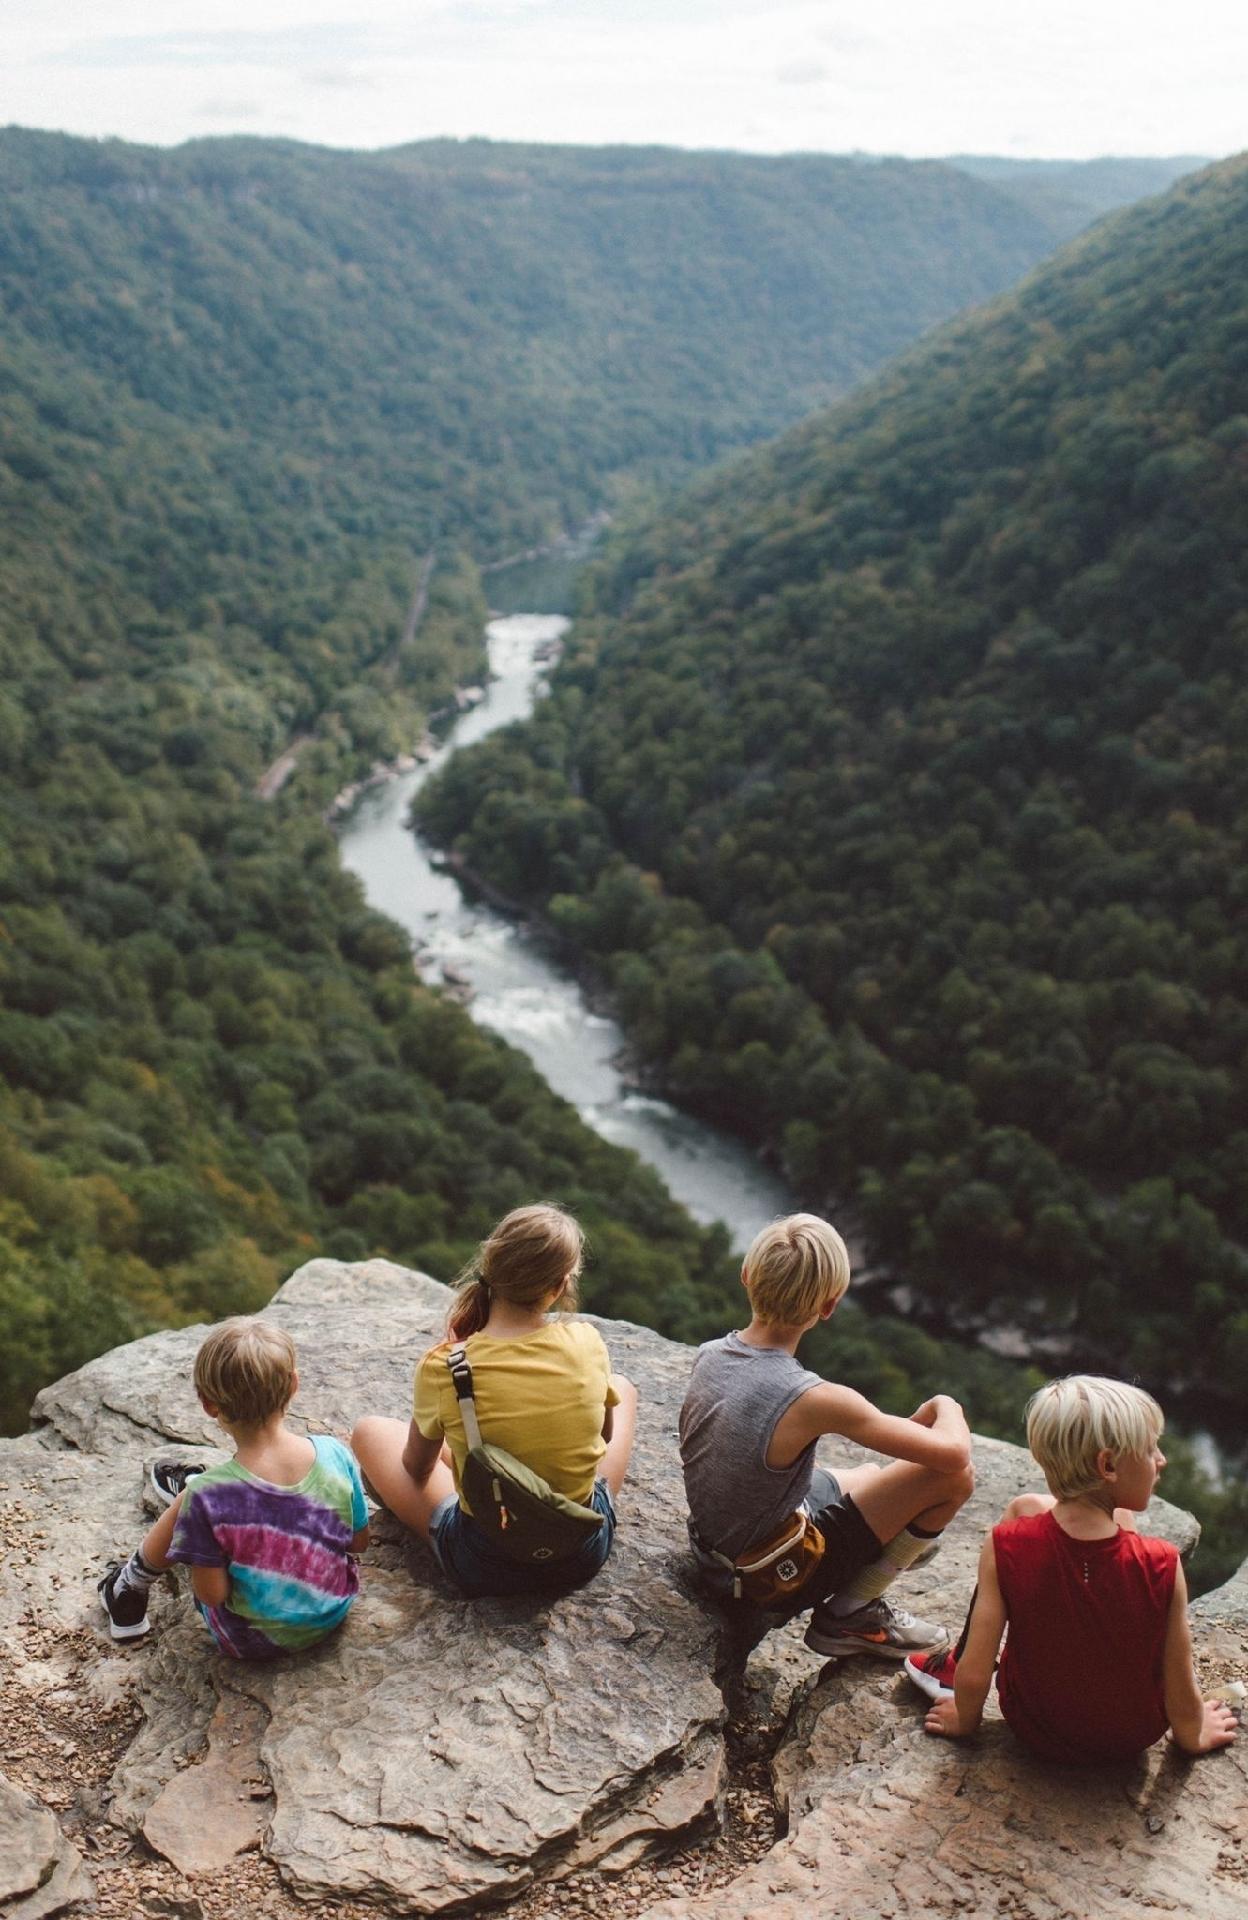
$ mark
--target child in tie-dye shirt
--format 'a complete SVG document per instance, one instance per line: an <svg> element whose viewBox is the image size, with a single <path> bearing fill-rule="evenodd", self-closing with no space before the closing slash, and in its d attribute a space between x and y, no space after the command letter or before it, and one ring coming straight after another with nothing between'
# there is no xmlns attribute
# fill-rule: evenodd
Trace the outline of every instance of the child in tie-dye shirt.
<svg viewBox="0 0 1248 1920"><path fill-rule="evenodd" d="M147 1632L147 1590L172 1564L188 1564L196 1603L223 1653L238 1658L266 1658L311 1646L343 1622L360 1583L354 1556L367 1545L367 1514L358 1466L348 1447L329 1436L301 1436L286 1426L285 1415L298 1385L293 1342L281 1328L263 1318L239 1318L216 1327L196 1354L194 1380L204 1410L221 1424L236 1444L233 1460L203 1472L157 1467L152 1478L159 1494L184 1486L127 1562L110 1566L98 1587L114 1640L134 1639Z"/></svg>

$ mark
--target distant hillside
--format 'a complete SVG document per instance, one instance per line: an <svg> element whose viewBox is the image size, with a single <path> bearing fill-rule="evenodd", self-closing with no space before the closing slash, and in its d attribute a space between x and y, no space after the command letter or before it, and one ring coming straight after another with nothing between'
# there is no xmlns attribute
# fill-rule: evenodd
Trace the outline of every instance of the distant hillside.
<svg viewBox="0 0 1248 1920"><path fill-rule="evenodd" d="M664 1088L769 1149L806 1195L851 1203L883 1268L907 1282L912 1311L947 1329L991 1328L1043 1355L1090 1357L1197 1390L1201 1405L1248 1405L1248 949L1243 853L1248 823L1248 542L1248 161L1225 162L1103 225L986 312L948 328L856 399L739 463L613 541L592 579L576 642L533 726L466 756L429 795L425 817L500 885L542 905L568 941L609 979L640 1055Z"/></svg>
<svg viewBox="0 0 1248 1920"><path fill-rule="evenodd" d="M935 322L1006 287L1052 247L1046 224L992 187L938 164L890 161L866 170L837 157L771 159L639 149L573 149L437 141L375 154L349 154L256 139L202 141L169 152L11 129L0 134L0 337L11 350L28 343L60 381L91 379L193 431L229 433L238 460L289 454L311 499L339 515L360 512L417 540L451 534L492 555L577 522L628 478L674 475L796 419L862 378Z"/></svg>
<svg viewBox="0 0 1248 1920"><path fill-rule="evenodd" d="M945 163L1009 194L1047 226L1056 244L1069 240L1097 219L1137 201L1167 191L1179 178L1210 165L1209 159L1191 156L1127 158L1105 157L1086 161L1024 160L988 156L950 155Z"/></svg>

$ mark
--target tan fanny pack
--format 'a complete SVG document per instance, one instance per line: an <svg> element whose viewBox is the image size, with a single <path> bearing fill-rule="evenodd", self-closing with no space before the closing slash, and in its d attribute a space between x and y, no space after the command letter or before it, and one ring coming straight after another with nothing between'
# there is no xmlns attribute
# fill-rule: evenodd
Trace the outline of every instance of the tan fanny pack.
<svg viewBox="0 0 1248 1920"><path fill-rule="evenodd" d="M734 1560L713 1550L710 1556L733 1572L733 1597L765 1610L791 1605L819 1566L826 1548L826 1539L803 1508L788 1518L770 1537Z"/></svg>

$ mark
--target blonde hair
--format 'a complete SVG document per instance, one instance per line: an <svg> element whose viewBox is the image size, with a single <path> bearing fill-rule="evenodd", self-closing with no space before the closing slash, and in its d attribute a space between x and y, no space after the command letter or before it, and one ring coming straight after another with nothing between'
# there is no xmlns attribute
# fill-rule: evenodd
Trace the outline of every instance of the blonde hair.
<svg viewBox="0 0 1248 1920"><path fill-rule="evenodd" d="M1026 1411L1028 1447L1043 1471L1050 1491L1059 1498L1074 1498L1097 1489L1102 1482L1095 1462L1102 1451L1146 1458L1158 1444L1164 1425L1163 1411L1153 1397L1135 1385L1099 1376L1074 1375L1048 1383L1030 1398Z"/></svg>
<svg viewBox="0 0 1248 1920"><path fill-rule="evenodd" d="M234 1317L215 1327L198 1349L194 1365L194 1385L201 1398L213 1404L227 1425L258 1426L287 1408L295 1391L296 1351L290 1336L273 1322L256 1317Z"/></svg>
<svg viewBox="0 0 1248 1920"><path fill-rule="evenodd" d="M757 1235L744 1257L743 1276L754 1314L760 1321L793 1326L807 1321L841 1299L850 1282L850 1256L841 1235L827 1221L810 1213L798 1213L774 1221Z"/></svg>
<svg viewBox="0 0 1248 1920"><path fill-rule="evenodd" d="M520 1307L539 1307L552 1299L568 1283L557 1304L560 1310L574 1311L577 1304L576 1283L584 1261L584 1237L578 1222L559 1206L542 1203L519 1208L507 1214L481 1244L472 1261L460 1273L448 1321L448 1336L461 1341L486 1325L494 1295Z"/></svg>

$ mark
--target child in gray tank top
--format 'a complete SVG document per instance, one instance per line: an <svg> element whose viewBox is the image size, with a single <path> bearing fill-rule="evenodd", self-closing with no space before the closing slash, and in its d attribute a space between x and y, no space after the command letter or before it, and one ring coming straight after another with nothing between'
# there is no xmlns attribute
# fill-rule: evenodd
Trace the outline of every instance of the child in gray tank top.
<svg viewBox="0 0 1248 1920"><path fill-rule="evenodd" d="M840 1234L817 1216L797 1213L762 1230L746 1254L741 1276L753 1311L749 1325L699 1348L679 1422L692 1549L705 1587L731 1608L745 1604L736 1598L778 1560L781 1576L799 1583L768 1602L767 1623L813 1607L805 1642L818 1654L842 1656L859 1651L894 1660L949 1644L945 1629L890 1607L882 1595L899 1573L935 1552L935 1539L973 1490L969 1432L958 1403L940 1394L905 1419L886 1415L853 1390L826 1381L797 1362L796 1349L804 1333L833 1312L849 1284L850 1262ZM815 1464L816 1443L823 1434L843 1436L893 1457L885 1467L862 1465L830 1473Z"/></svg>

